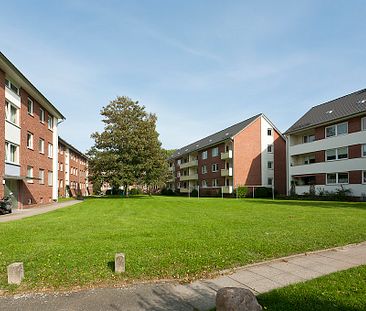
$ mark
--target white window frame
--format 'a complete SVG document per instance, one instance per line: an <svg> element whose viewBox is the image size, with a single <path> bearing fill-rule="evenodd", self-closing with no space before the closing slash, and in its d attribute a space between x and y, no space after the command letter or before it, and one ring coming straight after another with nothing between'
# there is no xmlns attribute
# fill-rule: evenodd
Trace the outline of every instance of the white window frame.
<svg viewBox="0 0 366 311"><path fill-rule="evenodd" d="M275 169L273 167L273 161L268 161L267 164L267 168L271 170Z"/></svg>
<svg viewBox="0 0 366 311"><path fill-rule="evenodd" d="M27 132L27 147L28 149L32 149L33 151L34 141L34 136L31 132Z"/></svg>
<svg viewBox="0 0 366 311"><path fill-rule="evenodd" d="M212 165L211 169L212 167L212 172L218 172L219 170L219 168L218 163L216 163L212 164Z"/></svg>
<svg viewBox="0 0 366 311"><path fill-rule="evenodd" d="M349 157L349 150L348 146L344 146L346 147L341 147L337 148L327 149L325 152L325 158L326 162L338 161L343 160L347 160ZM347 149L347 157L345 158L339 158L339 149L342 149L345 148ZM328 160L328 151L332 151L330 150L335 150L335 159Z"/></svg>
<svg viewBox="0 0 366 311"><path fill-rule="evenodd" d="M49 169L48 174L48 186L53 186L53 171L50 171Z"/></svg>
<svg viewBox="0 0 366 311"><path fill-rule="evenodd" d="M33 166L29 166L28 164L27 169L27 183L33 183L33 179L34 175L33 176L34 170Z"/></svg>
<svg viewBox="0 0 366 311"><path fill-rule="evenodd" d="M361 118L361 130L366 131L366 117L362 117L364 118Z"/></svg>
<svg viewBox="0 0 366 311"><path fill-rule="evenodd" d="M268 185L272 186L273 184L273 178L272 177L268 177L267 182Z"/></svg>
<svg viewBox="0 0 366 311"><path fill-rule="evenodd" d="M28 114L33 116L34 112L34 103L32 99L28 97L27 102L27 110ZM31 108L31 109L28 108L32 107Z"/></svg>
<svg viewBox="0 0 366 311"><path fill-rule="evenodd" d="M45 140L41 138L39 138L39 142L38 146L39 150L39 153L44 154L44 152Z"/></svg>
<svg viewBox="0 0 366 311"><path fill-rule="evenodd" d="M361 155L362 157L366 157L366 144L362 144L361 147Z"/></svg>
<svg viewBox="0 0 366 311"><path fill-rule="evenodd" d="M5 144L5 162L13 164L19 165L19 146L13 143L6 141ZM15 147L15 152L14 161L11 160L12 156L11 155L11 147Z"/></svg>
<svg viewBox="0 0 366 311"><path fill-rule="evenodd" d="M48 117L48 128L49 130L53 130L54 123L53 125L54 122L53 121L53 116L49 114Z"/></svg>
<svg viewBox="0 0 366 311"><path fill-rule="evenodd" d="M336 173L327 173L326 176L326 185L342 185L349 184L349 172L338 172ZM347 174L348 178L348 182L346 183L339 183L339 174ZM329 183L328 180L328 175L330 175L331 174L335 174L336 176L336 182L334 183Z"/></svg>
<svg viewBox="0 0 366 311"><path fill-rule="evenodd" d="M42 108L40 108L40 112L39 119L40 117L40 122L44 124L45 122L45 110Z"/></svg>
<svg viewBox="0 0 366 311"><path fill-rule="evenodd" d="M329 138L338 136L343 135L347 135L348 133L348 122L341 122L343 123L334 124L330 126L325 127L325 138ZM338 134L338 126L342 125L346 123L347 129L346 133ZM328 128L332 128L333 127L335 128L334 133L335 131L335 135L331 136L327 136L327 130Z"/></svg>
<svg viewBox="0 0 366 311"><path fill-rule="evenodd" d="M45 176L45 170L43 169L39 169L39 184L43 185L45 184L44 180Z"/></svg>
<svg viewBox="0 0 366 311"><path fill-rule="evenodd" d="M303 138L303 143L310 143L315 141L315 134L310 134L308 135L304 135ZM310 139L310 137L313 137L313 139Z"/></svg>
<svg viewBox="0 0 366 311"><path fill-rule="evenodd" d="M363 170L362 173L362 184L366 184L366 170Z"/></svg>
<svg viewBox="0 0 366 311"><path fill-rule="evenodd" d="M207 188L207 181L206 180L202 180L202 188Z"/></svg>
<svg viewBox="0 0 366 311"><path fill-rule="evenodd" d="M212 157L217 157L219 154L219 148L218 147L214 147L213 149L212 147Z"/></svg>
<svg viewBox="0 0 366 311"><path fill-rule="evenodd" d="M202 174L207 174L207 166L205 165L203 165L201 169Z"/></svg>
<svg viewBox="0 0 366 311"><path fill-rule="evenodd" d="M267 153L273 154L271 153L273 153L273 144L268 144L267 147Z"/></svg>
<svg viewBox="0 0 366 311"><path fill-rule="evenodd" d="M51 158L52 160L53 156L53 144L49 143L48 144L48 158Z"/></svg>
<svg viewBox="0 0 366 311"><path fill-rule="evenodd" d="M202 154L202 160L206 160L208 158L208 154L207 150L205 151L203 151Z"/></svg>
<svg viewBox="0 0 366 311"><path fill-rule="evenodd" d="M19 92L20 88L16 85L13 82L7 78L5 78L5 86L14 93L19 96L20 90Z"/></svg>
<svg viewBox="0 0 366 311"><path fill-rule="evenodd" d="M6 99L5 102L5 116L6 120L12 124L19 126L19 108L15 105ZM10 108L14 108L15 110L15 122L13 122L12 117L12 109Z"/></svg>
<svg viewBox="0 0 366 311"><path fill-rule="evenodd" d="M273 129L271 128L267 128L267 136L273 136Z"/></svg>
<svg viewBox="0 0 366 311"><path fill-rule="evenodd" d="M219 187L218 184L218 179L212 179L212 187L216 188Z"/></svg>

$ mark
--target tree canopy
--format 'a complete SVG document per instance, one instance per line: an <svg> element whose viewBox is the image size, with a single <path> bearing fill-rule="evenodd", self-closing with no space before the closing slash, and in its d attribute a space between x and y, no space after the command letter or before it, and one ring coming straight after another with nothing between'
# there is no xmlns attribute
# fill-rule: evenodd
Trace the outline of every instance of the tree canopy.
<svg viewBox="0 0 366 311"><path fill-rule="evenodd" d="M168 172L166 158L166 153L162 148L156 128L157 116L154 114L146 112L145 107L127 97L118 97L100 110L103 118L104 129L101 133L96 132L91 135L95 142L93 147L89 150L88 154L90 158L89 166L93 183L99 183L108 182L111 186L116 187L124 186L126 190L132 185L158 186L165 182Z"/></svg>

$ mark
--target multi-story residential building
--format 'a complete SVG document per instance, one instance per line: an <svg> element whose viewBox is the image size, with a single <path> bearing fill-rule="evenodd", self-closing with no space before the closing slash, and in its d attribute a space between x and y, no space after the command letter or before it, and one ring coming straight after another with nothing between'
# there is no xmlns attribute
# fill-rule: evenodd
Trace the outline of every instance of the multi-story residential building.
<svg viewBox="0 0 366 311"><path fill-rule="evenodd" d="M311 184L317 193L324 191L334 191L342 186L351 190L354 196L361 196L366 195L366 89L364 89L314 107L310 110L288 129L286 133L287 138L288 166L288 191L294 186L297 194L302 194L309 191Z"/></svg>
<svg viewBox="0 0 366 311"><path fill-rule="evenodd" d="M92 186L88 179L88 157L81 152L61 138L59 137L58 147L59 157L58 155L59 162L58 166L59 186L59 196L64 197L79 196L77 195L87 196L92 193Z"/></svg>
<svg viewBox="0 0 366 311"><path fill-rule="evenodd" d="M169 160L172 178L168 183L169 188L180 191L180 193L187 193L199 187L200 195L217 195L220 191L227 195L232 194L237 186L257 186L274 187L279 194L286 194L286 146L284 137L264 114L259 114L255 116L177 150Z"/></svg>
<svg viewBox="0 0 366 311"><path fill-rule="evenodd" d="M0 147L6 152L0 152L0 198L10 192L14 193L14 208L28 207L57 200L58 196L57 186L58 182L58 154L57 150L58 142L58 125L64 118L60 111L1 53L0 54L0 121Z"/></svg>

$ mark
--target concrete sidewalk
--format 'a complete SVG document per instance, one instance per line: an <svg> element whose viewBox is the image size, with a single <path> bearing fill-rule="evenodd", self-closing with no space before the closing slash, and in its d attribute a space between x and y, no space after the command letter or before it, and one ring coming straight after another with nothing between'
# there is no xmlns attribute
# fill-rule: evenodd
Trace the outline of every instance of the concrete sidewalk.
<svg viewBox="0 0 366 311"><path fill-rule="evenodd" d="M71 201L67 201L59 203L53 203L45 205L40 207L36 207L27 209L15 210L13 213L0 216L0 223L5 222L7 222L17 220L28 217L45 213L61 208L73 205L81 202L83 201L77 200L69 200Z"/></svg>
<svg viewBox="0 0 366 311"><path fill-rule="evenodd" d="M215 301L216 291L220 288L230 286L248 288L256 294L267 292L273 289L308 280L334 272L339 271L366 264L366 242L350 245L343 247L286 257L243 267L230 271L224 271L222 276L213 279L197 281L187 285L180 285L176 283L170 283L142 284L120 288L95 289L70 293L39 294L21 295L0 298L1 310L32 310L36 311L47 310L88 310L92 311L101 310L122 310L209 310L215 307Z"/></svg>

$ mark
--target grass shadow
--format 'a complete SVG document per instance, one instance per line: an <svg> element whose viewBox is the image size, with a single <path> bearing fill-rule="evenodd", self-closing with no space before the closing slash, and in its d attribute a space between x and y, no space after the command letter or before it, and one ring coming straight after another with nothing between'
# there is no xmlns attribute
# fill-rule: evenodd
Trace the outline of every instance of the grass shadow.
<svg viewBox="0 0 366 311"><path fill-rule="evenodd" d="M113 272L115 272L115 262L114 261L110 261L108 262L107 263L107 267Z"/></svg>

